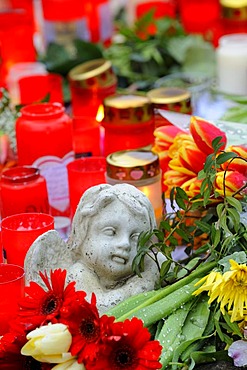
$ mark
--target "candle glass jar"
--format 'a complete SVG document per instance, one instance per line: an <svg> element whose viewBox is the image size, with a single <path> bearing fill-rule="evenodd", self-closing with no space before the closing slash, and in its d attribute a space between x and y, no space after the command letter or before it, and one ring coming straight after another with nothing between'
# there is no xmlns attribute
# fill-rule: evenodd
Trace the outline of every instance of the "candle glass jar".
<svg viewBox="0 0 247 370"><path fill-rule="evenodd" d="M13 264L0 264L0 298L1 296L0 305L0 337L9 331L11 321L14 320L18 311L18 306L19 300L23 299L25 295L24 289L25 285L25 272L23 267ZM7 368L13 368L10 364ZM2 368L5 368L4 364Z"/></svg>
<svg viewBox="0 0 247 370"><path fill-rule="evenodd" d="M70 71L68 76L71 94L71 99L72 111L74 116L89 116L96 117L99 107L105 98L115 93L117 86L117 79L112 69L111 62L103 59L96 59L81 64L75 67Z"/></svg>
<svg viewBox="0 0 247 370"><path fill-rule="evenodd" d="M241 95L247 95L246 69L247 71L247 33L238 34L223 35L219 40L219 45L216 51L216 69L218 90L223 93Z"/></svg>
<svg viewBox="0 0 247 370"><path fill-rule="evenodd" d="M0 66L0 85L5 86L6 84L6 78L8 74L9 70L15 63L24 62L34 62L36 59L36 51L34 46L33 37L33 21L30 16L25 9L7 9L0 12L0 45L1 43L0 57L1 61ZM25 47L20 47L24 43Z"/></svg>
<svg viewBox="0 0 247 370"><path fill-rule="evenodd" d="M68 186L67 170L66 165L75 158L72 149L72 120L69 115L65 112L65 108L59 103L40 103L25 106L21 108L20 115L16 121L16 135L17 149L19 165L31 165L39 168L42 176L46 179L47 184L49 201L51 208L51 212L53 216L62 216L69 217L70 212Z"/></svg>
<svg viewBox="0 0 247 370"><path fill-rule="evenodd" d="M222 35L238 33L243 33L247 32L247 0L220 0L221 12Z"/></svg>
<svg viewBox="0 0 247 370"><path fill-rule="evenodd" d="M104 100L104 117L101 123L104 130L104 155L106 156L112 153L120 150L135 149L152 146L154 142L154 113L152 104L146 96L135 94L116 94L109 97Z"/></svg>
<svg viewBox="0 0 247 370"><path fill-rule="evenodd" d="M34 241L41 235L45 233L50 230L54 230L54 217L51 215L43 213L35 213L26 213L16 214L3 218L1 222L1 238L3 249L5 252L7 263L12 263L23 267L25 259L26 254L29 249Z"/></svg>
<svg viewBox="0 0 247 370"><path fill-rule="evenodd" d="M62 45L72 56L74 51L73 41L76 39L80 39L90 41L91 37L85 12L84 0L43 0L41 1L43 16L43 34L46 48L52 43L56 43Z"/></svg>
<svg viewBox="0 0 247 370"><path fill-rule="evenodd" d="M152 103L154 107L155 117L155 127L164 126L162 125L170 124L170 122L160 115L159 110L160 109L177 112L178 113L191 114L192 112L191 98L191 94L188 90L176 87L163 87L157 88L152 90L147 93L147 97L149 98Z"/></svg>
<svg viewBox="0 0 247 370"><path fill-rule="evenodd" d="M34 212L47 213L51 212L48 200L48 195L45 177L40 175L40 170L37 168L29 166L18 166L7 169L2 172L0 180L0 190L1 212L1 217L4 218L13 214Z"/></svg>
<svg viewBox="0 0 247 370"><path fill-rule="evenodd" d="M111 185L122 183L127 183L133 185L145 194L149 199L154 209L156 219L158 224L161 221L163 212L163 206L161 182L161 172L159 164L159 156L151 151L143 150L127 150L125 151L119 151L111 154L106 157L106 182Z"/></svg>

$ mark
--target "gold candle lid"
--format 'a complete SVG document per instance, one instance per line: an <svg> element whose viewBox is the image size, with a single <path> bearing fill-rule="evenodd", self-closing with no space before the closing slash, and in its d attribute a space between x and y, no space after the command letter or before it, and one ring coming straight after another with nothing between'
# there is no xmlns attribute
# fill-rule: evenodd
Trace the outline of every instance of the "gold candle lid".
<svg viewBox="0 0 247 370"><path fill-rule="evenodd" d="M114 124L119 123L124 124L128 124L139 123L148 121L153 118L154 114L151 102L145 95L137 94L115 94L106 98L103 103L104 109L104 118L103 122Z"/></svg>
<svg viewBox="0 0 247 370"><path fill-rule="evenodd" d="M187 90L181 88L173 87L160 87L162 88L157 88L149 91L148 93L147 91L147 96L153 104L168 104L181 102L186 100L190 100L191 96L191 93Z"/></svg>
<svg viewBox="0 0 247 370"><path fill-rule="evenodd" d="M143 150L126 150L124 151L118 151L111 154L107 156L106 160L107 166L107 174L110 178L125 181L135 181L152 178L160 174L159 158L158 155L151 151Z"/></svg>
<svg viewBox="0 0 247 370"><path fill-rule="evenodd" d="M222 14L223 18L229 19L237 21L243 21L247 20L247 0L221 0L220 2L222 9Z"/></svg>
<svg viewBox="0 0 247 370"><path fill-rule="evenodd" d="M76 87L79 87L88 89L103 88L108 87L112 85L118 81L112 69L112 65L109 60L101 59L95 59L81 64L77 66L70 70L68 77L70 83Z"/></svg>

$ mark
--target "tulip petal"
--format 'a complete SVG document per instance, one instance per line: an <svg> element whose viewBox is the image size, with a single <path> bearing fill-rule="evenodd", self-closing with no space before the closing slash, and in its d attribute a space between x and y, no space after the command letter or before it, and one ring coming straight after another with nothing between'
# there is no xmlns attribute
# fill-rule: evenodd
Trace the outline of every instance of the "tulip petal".
<svg viewBox="0 0 247 370"><path fill-rule="evenodd" d="M227 141L225 132L221 131L218 127L202 118L196 116L192 116L190 122L190 131L196 144L201 151L208 155L212 153L213 153L212 141L217 137L221 137L221 141L222 145L220 149L220 150L224 150L226 146Z"/></svg>

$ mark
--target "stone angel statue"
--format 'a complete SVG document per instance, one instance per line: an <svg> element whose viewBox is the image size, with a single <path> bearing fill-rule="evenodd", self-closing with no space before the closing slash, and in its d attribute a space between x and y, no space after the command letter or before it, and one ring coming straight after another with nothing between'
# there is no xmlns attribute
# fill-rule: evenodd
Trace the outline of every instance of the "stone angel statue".
<svg viewBox="0 0 247 370"><path fill-rule="evenodd" d="M51 230L38 237L29 249L25 259L26 285L32 280L42 284L39 275L39 271L48 272L52 269L61 268L67 270L67 281L76 281L76 289L83 290L90 296L94 292L97 298L97 304L100 314L104 312L130 296L136 294L154 289L155 282L159 275L157 266L150 258L146 258L145 270L141 278L132 272L132 263L136 253L137 244L140 233L157 228L153 208L149 200L140 190L129 184L119 184L115 185L101 184L88 189L82 196L73 219L71 231L67 243L62 239L57 231Z"/></svg>

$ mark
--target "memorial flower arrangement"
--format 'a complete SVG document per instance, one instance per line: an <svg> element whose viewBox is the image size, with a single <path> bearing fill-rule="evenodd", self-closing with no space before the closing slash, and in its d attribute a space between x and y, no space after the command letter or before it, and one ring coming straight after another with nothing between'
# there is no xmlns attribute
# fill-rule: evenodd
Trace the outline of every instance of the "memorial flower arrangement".
<svg viewBox="0 0 247 370"><path fill-rule="evenodd" d="M58 269L50 272L50 276L40 273L45 288L32 281L26 289L26 295L20 303L16 319L11 323L9 332L3 335L0 340L0 369L60 369L93 370L112 369L126 369L134 370L157 369L162 368L159 359L162 347L157 340L151 340L151 335L140 319L135 318L121 322L116 322L115 317L107 315L99 315L96 303L96 298L93 294L89 302L84 291L76 291L74 282L65 285L66 270Z"/></svg>
<svg viewBox="0 0 247 370"><path fill-rule="evenodd" d="M109 310L102 317L98 312L95 294L89 300L84 291L76 291L74 281L66 285L66 271L59 269L46 273L40 273L44 287L32 282L26 288L26 297L20 302L18 315L11 323L9 332L0 338L0 369L73 369L77 370L108 369L145 370L149 369L186 370L196 369L198 364L224 360L238 367L247 365L247 342L246 338L247 322L246 297L247 275L247 257L246 252L247 238L246 221L243 216L246 211L247 167L247 151L245 146L227 148L225 134L217 129L209 130L211 123L193 116L191 126L191 134L187 134L186 139L190 145L183 147L176 143L176 133L170 143L169 150L176 144L179 150L173 150L167 171L175 171L183 176L192 176L190 186L184 187L178 176L166 193L170 200L173 213L165 215L158 228L140 235L137 252L133 262L133 271L141 277L145 266L145 258L152 258L159 267L160 277L155 290L133 296ZM175 250L182 244L186 246L183 258L175 258ZM192 223L188 222L192 215L196 214ZM200 245L194 245L197 238L201 241ZM201 157L205 164L199 165ZM161 253L165 258L159 259Z"/></svg>

